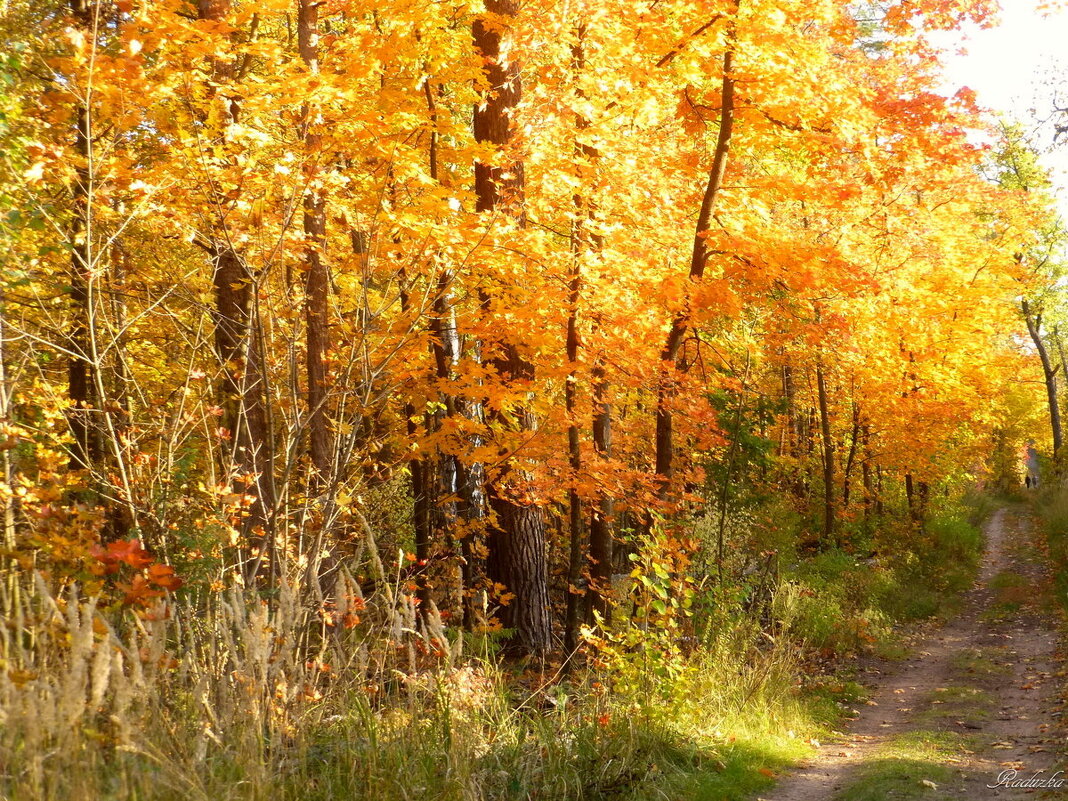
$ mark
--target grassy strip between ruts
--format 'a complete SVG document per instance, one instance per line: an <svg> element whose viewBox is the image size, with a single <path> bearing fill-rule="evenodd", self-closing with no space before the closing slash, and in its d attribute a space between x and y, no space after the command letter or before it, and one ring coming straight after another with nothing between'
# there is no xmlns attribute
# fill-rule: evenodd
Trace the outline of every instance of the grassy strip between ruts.
<svg viewBox="0 0 1068 801"><path fill-rule="evenodd" d="M952 764L977 747L968 737L954 732L935 730L917 730L891 739L881 750L877 758L869 761L860 767L847 786L834 796L834 801L882 801L887 798L904 801L926 797L940 785L950 783L956 777Z"/></svg>

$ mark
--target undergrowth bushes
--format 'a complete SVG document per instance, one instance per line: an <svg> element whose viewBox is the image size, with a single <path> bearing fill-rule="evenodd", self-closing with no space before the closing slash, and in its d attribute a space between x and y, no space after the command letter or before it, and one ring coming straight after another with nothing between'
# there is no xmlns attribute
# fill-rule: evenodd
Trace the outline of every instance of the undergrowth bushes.
<svg viewBox="0 0 1068 801"><path fill-rule="evenodd" d="M1044 485L1038 494L1032 497L1034 510L1041 520L1045 531L1050 560L1054 567L1054 581L1057 599L1062 606L1068 609L1068 492L1054 482Z"/></svg>
<svg viewBox="0 0 1068 801"><path fill-rule="evenodd" d="M7 582L2 592L9 619L0 630L0 796L7 801L286 799L551 799L742 798L770 784L777 772L801 758L860 694L858 686L812 669L812 657L851 654L892 642L894 623L944 613L946 595L966 587L982 543L963 506L936 510L922 529L890 523L851 531L841 547L813 553L800 548L802 520L767 509L732 516L724 533L731 545L721 566L706 556L719 528L705 520L693 528L706 543L689 567L657 537L636 542L613 625L588 629L586 661L564 664L502 663L495 654L499 631L464 634L445 626L433 610L422 619L397 570L392 585L383 579L366 599L358 583L342 572L329 610L303 596L294 581L269 601L237 588L220 592L188 589L140 615L102 608L70 586L57 590L40 577L32 584Z"/></svg>
<svg viewBox="0 0 1068 801"><path fill-rule="evenodd" d="M222 599L205 625L187 629L181 620L193 610L176 608L152 621L136 620L122 630L107 624L96 605L69 592L54 596L43 585L24 602L23 626L34 617L34 639L7 635L8 664L21 660L22 668L0 673L0 795L6 799L343 799L551 799L648 798L654 787L684 798L714 786L759 788L769 782L769 773L805 752L804 741L835 716L835 707L798 693L798 650L794 642L755 641L748 631L725 632L669 676L648 673L648 652L627 649L596 670L583 668L566 677L533 670L505 673L493 660L462 653L463 639L454 639L431 669L412 669L403 653L398 660L370 652L388 641L383 631L372 632L378 640L336 638L320 645L314 657L302 646L307 622L291 595L273 608L235 592ZM401 633L401 652L417 643L414 632ZM424 648L441 646L431 634L421 636ZM608 676L630 677L609 687Z"/></svg>
<svg viewBox="0 0 1068 801"><path fill-rule="evenodd" d="M865 536L861 530L846 545L808 555L791 552L780 555L781 573L775 604L775 616L794 637L827 654L853 653L868 648L877 648L894 637L893 624L947 615L955 609L956 597L971 584L984 545L978 524L988 512L964 503L941 508L920 527L887 519L881 523L876 536Z"/></svg>

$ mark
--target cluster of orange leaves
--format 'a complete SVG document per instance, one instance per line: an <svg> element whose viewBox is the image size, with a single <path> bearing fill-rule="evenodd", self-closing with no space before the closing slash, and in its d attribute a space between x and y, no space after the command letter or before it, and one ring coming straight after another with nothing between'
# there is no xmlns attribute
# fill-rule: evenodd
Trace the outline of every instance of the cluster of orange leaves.
<svg viewBox="0 0 1068 801"><path fill-rule="evenodd" d="M136 538L112 542L105 545L95 545L89 551L95 562L90 568L90 572L99 577L123 577L127 580L115 582L116 589L123 593L122 601L124 605L145 607L168 592L179 589L184 582L175 573L173 567L156 562L152 556Z"/></svg>

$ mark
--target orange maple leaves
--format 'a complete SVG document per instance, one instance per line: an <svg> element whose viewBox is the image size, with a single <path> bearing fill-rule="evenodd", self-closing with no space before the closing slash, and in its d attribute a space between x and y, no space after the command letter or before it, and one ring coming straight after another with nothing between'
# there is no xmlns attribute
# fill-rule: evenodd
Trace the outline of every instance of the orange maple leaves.
<svg viewBox="0 0 1068 801"><path fill-rule="evenodd" d="M129 581L116 582L115 587L123 593L122 604L145 606L154 599L162 597L168 592L179 589L183 583L171 566L155 562L152 556L137 539L110 542L106 546L94 545L89 552L97 561L90 571L100 576L112 576L129 575Z"/></svg>

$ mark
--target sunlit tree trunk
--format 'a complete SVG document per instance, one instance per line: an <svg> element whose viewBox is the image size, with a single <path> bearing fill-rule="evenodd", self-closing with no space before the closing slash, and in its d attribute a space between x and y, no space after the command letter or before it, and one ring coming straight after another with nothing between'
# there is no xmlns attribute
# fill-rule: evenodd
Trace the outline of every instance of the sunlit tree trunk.
<svg viewBox="0 0 1068 801"><path fill-rule="evenodd" d="M313 110L307 103L303 109L301 125L305 152L305 191L303 204L305 295L306 355L309 455L316 478L309 485L313 487L333 475L333 443L328 424L327 403L328 383L326 361L329 348L328 304L329 276L323 253L326 234L325 200L318 181L318 165L321 137L314 129L315 122ZM318 0L298 0L298 45L301 57L312 75L319 73L319 49Z"/></svg>
<svg viewBox="0 0 1068 801"><path fill-rule="evenodd" d="M551 631L548 592L545 519L541 508L523 497L522 487L530 478L507 464L499 477L488 486L489 501L497 519L489 531L487 568L490 579L506 587L516 597L501 609L502 625L515 631L512 647L519 652L543 654L549 650ZM482 56L489 89L474 113L475 140L506 148L512 139L511 115L519 104L521 92L519 61L502 59L500 22L514 18L519 8L517 0L488 0L485 9L497 19L476 18L473 28L475 46ZM504 211L521 225L525 223L523 207L523 163L514 158L507 168L478 162L474 170L478 212ZM500 353L490 360L504 383L529 382L534 379L534 366L521 355L515 343L505 340L499 344ZM528 408L518 408L515 415L522 431L535 431L536 423L533 413ZM487 298L483 303L484 311L491 312Z"/></svg>

